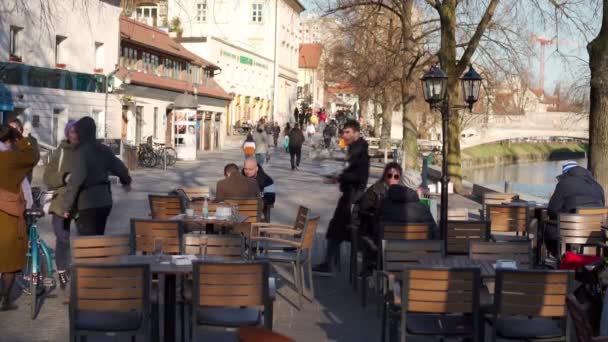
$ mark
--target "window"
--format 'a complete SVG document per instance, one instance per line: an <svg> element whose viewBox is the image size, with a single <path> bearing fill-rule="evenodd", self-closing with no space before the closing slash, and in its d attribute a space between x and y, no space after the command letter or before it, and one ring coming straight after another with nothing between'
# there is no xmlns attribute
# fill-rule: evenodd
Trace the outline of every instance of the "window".
<svg viewBox="0 0 608 342"><path fill-rule="evenodd" d="M95 42L95 67L96 71L103 71L104 57L104 44L101 42Z"/></svg>
<svg viewBox="0 0 608 342"><path fill-rule="evenodd" d="M252 22L257 23L262 23L262 18L263 20L262 13L263 5L261 4L252 4Z"/></svg>
<svg viewBox="0 0 608 342"><path fill-rule="evenodd" d="M10 57L16 57L20 59L21 59L20 40L20 33L23 29L24 28L14 26L10 26L10 49L9 51Z"/></svg>
<svg viewBox="0 0 608 342"><path fill-rule="evenodd" d="M137 52L134 48L128 47L123 46L121 53L121 55L123 58L123 62L124 66L128 69L131 69L135 67L137 63Z"/></svg>
<svg viewBox="0 0 608 342"><path fill-rule="evenodd" d="M154 107L154 113L153 130L153 138L156 139L157 139L158 121L158 107Z"/></svg>
<svg viewBox="0 0 608 342"><path fill-rule="evenodd" d="M206 22L207 12L207 5L206 1L204 1L196 4L196 21L199 22Z"/></svg>
<svg viewBox="0 0 608 342"><path fill-rule="evenodd" d="M104 136L105 124L105 114L103 111L94 109L92 112L92 118L95 120L96 124L96 138L103 138Z"/></svg>
<svg viewBox="0 0 608 342"><path fill-rule="evenodd" d="M62 43L68 38L60 35L56 35L55 50L55 61L56 67L60 67L64 68L65 67L65 63L63 54L64 46L66 46Z"/></svg>
<svg viewBox="0 0 608 342"><path fill-rule="evenodd" d="M58 146L60 140L58 139L59 133L59 118L63 111L63 109L53 108L52 125L51 146Z"/></svg>
<svg viewBox="0 0 608 342"><path fill-rule="evenodd" d="M156 6L141 6L136 9L136 19L140 22L153 26L157 26L157 18L158 10Z"/></svg>

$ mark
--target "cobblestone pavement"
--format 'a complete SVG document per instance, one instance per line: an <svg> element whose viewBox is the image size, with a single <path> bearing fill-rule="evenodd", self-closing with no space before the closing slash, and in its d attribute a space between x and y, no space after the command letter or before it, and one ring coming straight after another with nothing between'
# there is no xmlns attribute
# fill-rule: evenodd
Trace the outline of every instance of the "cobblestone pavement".
<svg viewBox="0 0 608 342"><path fill-rule="evenodd" d="M299 310L291 303L297 303L297 295L290 285L291 277L279 277L278 292L274 314L274 329L299 341L378 341L380 337L380 320L377 315L374 299L369 299L367 309L362 308L357 295L347 282L347 246L343 246L343 270L332 278L315 277L315 301L304 301L303 309ZM185 186L211 185L212 189L222 176L224 165L230 162L241 164L243 159L237 142L233 142L233 147L222 151L205 153L199 156L199 160L191 162L181 162L166 171L159 169L141 169L133 172L133 192L126 193L116 185L113 190L115 202L107 227L106 234L123 234L128 232L129 218L147 218L149 213L147 195L151 193L165 194L174 188ZM271 160L264 168L277 184L277 202L272 212L272 221L292 224L299 204L308 206L314 215L321 215L320 230L316 242L314 260L320 259L325 246L324 233L339 196L339 191L336 185L323 184L319 175L328 164L339 168L340 163L331 161L321 162L309 160L306 148L299 171L290 171L289 156L280 148L273 152ZM18 311L0 312L0 342L68 341L68 306L63 303L67 300L67 291L55 290L55 297L46 299L36 320L29 320L29 296L22 295L17 299ZM40 222L41 236L53 247L55 242L48 216ZM114 337L92 339L88 341L120 341ZM456 206L463 198L455 198Z"/></svg>

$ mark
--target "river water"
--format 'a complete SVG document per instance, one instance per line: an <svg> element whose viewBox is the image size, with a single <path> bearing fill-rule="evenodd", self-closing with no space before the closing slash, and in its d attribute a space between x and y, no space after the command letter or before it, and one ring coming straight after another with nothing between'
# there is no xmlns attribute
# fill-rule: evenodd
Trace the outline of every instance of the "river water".
<svg viewBox="0 0 608 342"><path fill-rule="evenodd" d="M498 186L504 190L504 182L509 180L512 184L512 192L522 194L527 194L548 200L557 183L556 175L561 174L561 166L566 161L545 161L541 162L524 163L477 168L463 171L464 178L469 181L477 184ZM587 163L587 159L576 159L577 163L582 166L586 167Z"/></svg>

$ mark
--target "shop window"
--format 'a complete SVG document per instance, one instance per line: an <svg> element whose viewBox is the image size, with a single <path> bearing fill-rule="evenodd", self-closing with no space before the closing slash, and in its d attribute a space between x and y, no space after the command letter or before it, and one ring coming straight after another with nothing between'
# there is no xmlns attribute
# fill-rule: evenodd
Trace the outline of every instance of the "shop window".
<svg viewBox="0 0 608 342"><path fill-rule="evenodd" d="M252 4L252 22L255 23L262 23L263 19L262 10L263 12L263 4L259 3L256 3Z"/></svg>
<svg viewBox="0 0 608 342"><path fill-rule="evenodd" d="M21 32L23 29L22 27L10 26L10 37L9 57L11 61L15 61L22 62L21 47Z"/></svg>

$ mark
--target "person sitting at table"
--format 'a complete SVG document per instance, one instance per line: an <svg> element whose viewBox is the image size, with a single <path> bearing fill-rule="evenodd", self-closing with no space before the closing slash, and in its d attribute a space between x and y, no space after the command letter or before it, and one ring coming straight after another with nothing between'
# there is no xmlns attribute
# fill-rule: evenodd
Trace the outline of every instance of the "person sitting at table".
<svg viewBox="0 0 608 342"><path fill-rule="evenodd" d="M216 196L215 201L220 202L226 199L237 198L247 198L258 197L260 193L256 180L244 176L240 173L237 164L231 163L225 166L224 171L225 179L218 181L216 188Z"/></svg>
<svg viewBox="0 0 608 342"><path fill-rule="evenodd" d="M398 185L391 185L388 190L387 195L382 201L378 214L379 218L379 222L394 223L424 223L430 225L431 238L438 238L438 229L430 210L430 208L421 202L416 191L405 186L396 184Z"/></svg>
<svg viewBox="0 0 608 342"><path fill-rule="evenodd" d="M573 161L568 161L562 165L562 174L557 177L558 181L555 190L550 199L548 206L548 214L550 220L557 220L560 213L572 213L576 211L576 208L587 207L605 207L604 188L596 181L589 170L579 166ZM548 251L555 256L558 256L559 236L558 228L555 224L549 223L546 226L543 238Z"/></svg>
<svg viewBox="0 0 608 342"><path fill-rule="evenodd" d="M259 192L262 193L262 197L264 205L264 210L265 216L268 211L269 207L273 205L276 199L276 195L274 183L273 179L265 173L261 165L257 163L256 159L252 158L247 158L245 161L243 171L243 175L250 178L255 179L257 183L259 188Z"/></svg>

